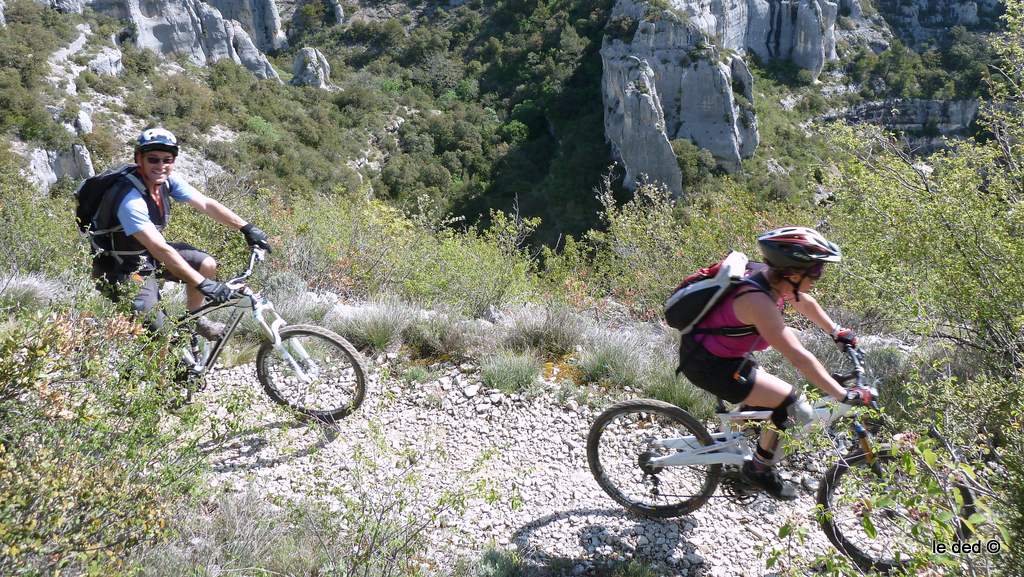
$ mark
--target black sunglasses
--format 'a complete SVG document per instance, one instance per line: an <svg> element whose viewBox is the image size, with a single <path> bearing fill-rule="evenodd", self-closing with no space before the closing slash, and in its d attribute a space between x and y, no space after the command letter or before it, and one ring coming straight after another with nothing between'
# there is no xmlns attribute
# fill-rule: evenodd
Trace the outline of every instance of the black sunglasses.
<svg viewBox="0 0 1024 577"><path fill-rule="evenodd" d="M146 156L145 161L149 164L173 164L177 158L173 157L158 157Z"/></svg>

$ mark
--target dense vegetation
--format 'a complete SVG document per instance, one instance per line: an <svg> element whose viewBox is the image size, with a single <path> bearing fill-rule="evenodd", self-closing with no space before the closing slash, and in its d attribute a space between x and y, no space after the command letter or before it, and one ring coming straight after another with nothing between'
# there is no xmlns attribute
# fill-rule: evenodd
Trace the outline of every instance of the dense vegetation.
<svg viewBox="0 0 1024 577"><path fill-rule="evenodd" d="M628 203L617 200L611 175L600 178L606 160L599 107L599 44L609 3L471 1L451 10L432 7L405 19L332 26L323 3L306 3L298 38L327 50L341 91L330 94L259 81L231 62L164 75L172 66L148 53L125 49L126 74L116 79L83 73L81 88L125 96L125 111L168 126L233 173L211 183L208 192L265 227L279 248L259 282L278 287L285 280L352 299L407 303L443 310L442 322L388 325L336 326L369 350L392 350L397 342L411 359L474 356L468 319L524 301L547 303L542 321L522 318L502 344L479 359L490 385L516 391L528 388L538 373L556 364L576 381L566 394L631 386L699 411L704 398L674 379L670 357L639 364L634 360L667 343L623 343L612 333L584 339L573 311L599 308L610 297L641 319L654 320L666 292L686 272L715 260L730 248L753 252L753 237L769 227L790 223L819 226L844 247L844 265L830 270L818 288L820 299L845 325L911 345L912 353L882 345L879 355L896 360L884 375L887 408L901 431L921 433L933 422L967 456L966 469L953 465L937 446L909 446L907 451L933 451L935 469L917 474L940 493L952 478L974 478L984 505L972 521L979 533L1014 549L988 566L970 566L974 574L1011 575L1024 563L1020 542L1024 528L1023 245L1024 121L1016 108L1024 78L1024 12L1018 0L1010 3L1007 34L988 47L963 32L929 56L896 48L882 56L860 54L849 63L874 96L961 97L981 77L995 101L984 121L987 137L925 159L908 159L886 134L833 128L808 138L796 122L825 105L819 90L771 67L754 68L764 148L736 178L721 178L695 146L675 142L693 197L677 203L656 187L643 188ZM47 574L59 568L105 575L164 567L188 566L167 551L138 556L141 545L176 541L186 531L209 531L186 514L208 499L195 480L203 461L194 453L199 409L170 410L174 387L160 368L166 342L139 338L139 325L91 291L84 248L76 241L68 196L37 197L20 175L17 157L0 144L0 482L0 574ZM62 147L73 139L43 106L45 55L70 38L76 18L20 0L6 4L8 25L0 35L0 132L35 143ZM316 544L323 533L292 533L269 558L254 550L231 554L269 571L314 571L324 556ZM167 236L216 249L223 269L234 270L244 253L238 236L180 210ZM368 136L389 155L370 195L347 160L362 154ZM301 527L311 519L301 506L284 513L243 508L264 526ZM103 164L117 161L124 148L103 123L88 143ZM956 575L962 562L921 549L917 568ZM524 243L546 223L543 241L568 231L559 251L536 253ZM992 78L974 64L997 57L1006 76ZM345 549L360 537L339 527L330 546ZM234 142L204 142L214 126L234 132ZM949 524L939 511L920 521L941 534ZM798 92L801 104L788 111L775 103L787 92ZM451 213L486 214L482 226L468 226ZM517 198L521 214L542 216L542 222L486 208L510 208ZM817 185L830 195L826 205L809 203ZM120 29L115 22L88 17L103 32ZM830 559L827 571L850 574L840 559ZM398 565L374 572L409 575L414 569ZM481 566L513 563L488 555ZM801 575L805 564L782 568ZM770 157L784 170L767 170ZM415 381L416 363L403 378Z"/></svg>

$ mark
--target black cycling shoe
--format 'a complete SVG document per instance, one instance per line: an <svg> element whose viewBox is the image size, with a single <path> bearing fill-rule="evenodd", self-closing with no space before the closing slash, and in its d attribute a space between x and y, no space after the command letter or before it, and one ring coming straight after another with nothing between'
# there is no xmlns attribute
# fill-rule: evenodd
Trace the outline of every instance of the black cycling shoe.
<svg viewBox="0 0 1024 577"><path fill-rule="evenodd" d="M751 484L761 489L774 498L778 500L788 501L796 499L797 495L794 485L783 480L774 469L770 467L763 470L756 470L752 462L748 460L742 467L741 472L744 478Z"/></svg>

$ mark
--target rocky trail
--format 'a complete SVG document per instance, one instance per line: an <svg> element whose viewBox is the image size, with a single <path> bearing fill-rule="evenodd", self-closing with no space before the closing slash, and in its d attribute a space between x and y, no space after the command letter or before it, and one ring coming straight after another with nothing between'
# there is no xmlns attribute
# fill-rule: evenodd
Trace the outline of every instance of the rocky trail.
<svg viewBox="0 0 1024 577"><path fill-rule="evenodd" d="M784 504L762 496L750 505L740 507L717 493L707 505L687 517L663 521L644 520L629 514L603 493L587 469L585 437L598 410L561 397L555 380L545 380L543 393L526 398L482 388L472 366L433 365L435 380L411 385L394 376L396 369L385 361L371 366L372 378L362 408L331 427L296 420L263 395L252 364L216 371L198 400L213 414L212 426L240 418L241 428L209 440L204 446L213 469L209 484L229 490L296 499L313 496L327 507L339 494L362 499L386 499L397 491L415 492L417 505L426 509L445 491L485 487L487 495L470 497L461 515L448 510L427 530L433 547L422 557L426 568L444 569L456 558L475 558L488 546L517 551L533 575L591 575L616 562L637 558L664 575L750 576L770 574L765 563L772 548L782 545L775 535L787 520L807 530L807 543L786 545L796 567L814 554L833 553L813 519L814 485L825 465L812 462L783 472L801 485L800 499ZM405 482L410 471L419 478L413 489Z"/></svg>

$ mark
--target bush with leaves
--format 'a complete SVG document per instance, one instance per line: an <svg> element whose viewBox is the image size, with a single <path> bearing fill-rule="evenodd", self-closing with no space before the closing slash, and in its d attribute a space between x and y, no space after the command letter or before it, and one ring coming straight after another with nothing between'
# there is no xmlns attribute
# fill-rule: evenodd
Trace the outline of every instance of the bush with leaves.
<svg viewBox="0 0 1024 577"><path fill-rule="evenodd" d="M0 418L5 423L0 439L0 573L7 575L31 575L80 570L113 575L123 570L125 553L163 533L175 498L195 485L200 462L190 437L196 411L185 411L180 420L167 421L165 407L174 392L161 363L165 358L165 343L139 338L140 326L120 316L87 317L79 312L64 310L21 320L0 339Z"/></svg>

